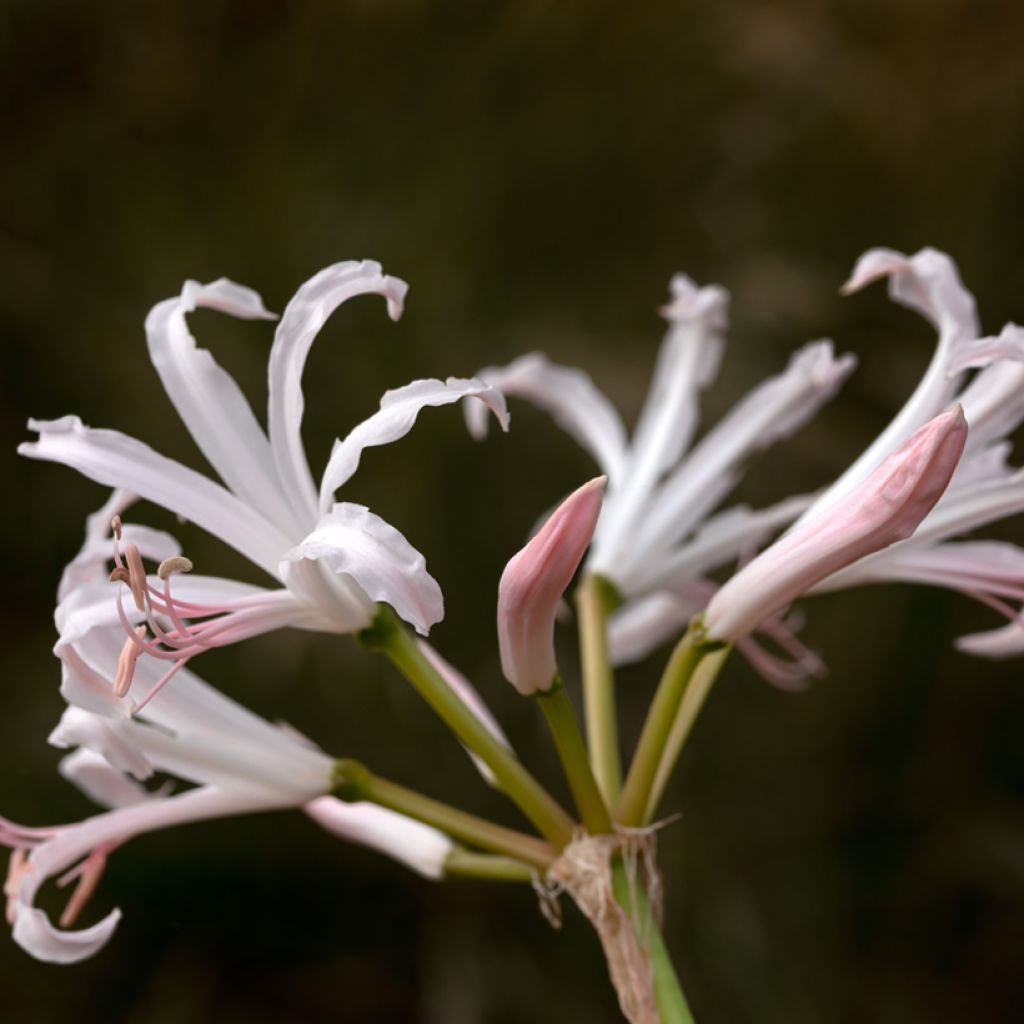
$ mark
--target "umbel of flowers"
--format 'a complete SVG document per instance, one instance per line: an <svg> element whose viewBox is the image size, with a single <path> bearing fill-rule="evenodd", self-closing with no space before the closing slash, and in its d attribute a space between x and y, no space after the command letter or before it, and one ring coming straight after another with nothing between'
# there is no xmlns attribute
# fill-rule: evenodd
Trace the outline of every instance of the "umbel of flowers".
<svg viewBox="0 0 1024 1024"><path fill-rule="evenodd" d="M780 373L757 386L696 442L700 393L712 384L723 358L728 295L677 275L663 313L669 324L647 400L632 436L588 375L534 353L466 379L420 380L384 394L379 410L337 442L317 481L301 442L303 367L319 328L342 303L361 294L381 295L393 320L400 316L407 286L368 260L330 266L302 285L278 322L269 361L265 428L236 384L190 333L186 316L200 306L247 319L274 319L255 292L226 280L186 283L180 295L156 305L145 322L150 356L168 396L220 481L199 473L114 430L88 428L75 417L32 422L23 455L70 466L114 491L87 521L84 543L60 580L55 618L64 710L48 741L67 752L57 769L104 810L78 823L26 827L0 818L0 839L11 851L5 894L14 939L43 961L74 962L97 953L117 929L120 910L76 928L112 853L138 834L202 819L286 808L300 809L333 835L375 848L430 879L460 877L531 885L554 922L558 893L567 893L595 928L623 1014L634 1023L693 1019L656 921L660 885L650 824L701 706L733 646L776 684L796 688L823 664L796 636L791 605L808 594L897 579L951 587L991 606L1006 624L957 642L963 652L1003 658L1024 652L1024 552L1009 543L956 538L1024 510L1024 472L1011 466L1009 435L1024 418L1024 331L1011 324L996 336L981 337L974 306L949 257L927 248L912 256L877 248L860 258L845 291L885 278L893 299L929 319L938 333L935 355L919 385L886 429L834 483L813 495L785 496L766 509L720 508L751 459L804 426L856 367L823 340L800 348ZM507 566L498 587L497 638L503 675L548 723L575 806L564 808L519 758L472 683L423 639L443 614L442 591L411 541L366 507L334 498L356 473L364 449L402 439L424 408L462 402L472 433L482 437L491 415L507 430L506 395L538 404L593 455L603 474L565 497ZM193 674L191 661L206 650L284 627L348 634L387 657L466 748L483 777L522 812L521 831L469 814L256 716ZM175 538L133 520L139 499L167 508L243 553L265 577L262 585L196 574ZM625 761L618 731L614 665L643 657L674 640L637 742ZM582 672L582 728L559 669L555 640L560 608L574 581ZM73 889L56 924L35 904L40 888L50 880ZM759 548L763 551L726 579L728 569ZM179 782L153 785L157 771Z"/></svg>

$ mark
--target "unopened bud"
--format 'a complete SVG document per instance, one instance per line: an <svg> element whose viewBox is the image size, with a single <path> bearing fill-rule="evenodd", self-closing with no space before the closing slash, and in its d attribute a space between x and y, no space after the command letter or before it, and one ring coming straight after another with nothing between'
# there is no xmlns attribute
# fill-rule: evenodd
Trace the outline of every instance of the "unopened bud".
<svg viewBox="0 0 1024 1024"><path fill-rule="evenodd" d="M554 651L554 625L560 600L573 577L591 540L600 511L606 479L603 475L580 487L557 508L527 545L508 562L500 581L497 614L499 646L503 673L521 694L527 695L550 689L558 671Z"/></svg>
<svg viewBox="0 0 1024 1024"><path fill-rule="evenodd" d="M765 620L824 579L864 557L910 536L943 494L961 457L967 435L967 424L959 404L925 424L887 458L865 480L845 496L774 543L727 582L710 601L704 619L707 637L732 643L748 635Z"/></svg>

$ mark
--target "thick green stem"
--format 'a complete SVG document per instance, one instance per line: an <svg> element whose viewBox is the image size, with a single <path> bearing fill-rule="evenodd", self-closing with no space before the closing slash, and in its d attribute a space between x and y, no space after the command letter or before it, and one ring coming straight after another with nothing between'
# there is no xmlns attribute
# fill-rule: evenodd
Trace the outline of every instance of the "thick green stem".
<svg viewBox="0 0 1024 1024"><path fill-rule="evenodd" d="M622 776L617 723L614 679L607 648L607 615L616 598L611 583L598 575L585 575L576 593L583 681L585 728L593 771L600 791L609 806L614 805L619 796Z"/></svg>
<svg viewBox="0 0 1024 1024"><path fill-rule="evenodd" d="M537 871L529 865L513 858L472 852L456 845L451 851L444 865L445 877L469 878L492 881L531 882L537 877Z"/></svg>
<svg viewBox="0 0 1024 1024"><path fill-rule="evenodd" d="M452 689L421 651L414 639L389 607L381 605L372 625L356 635L366 647L385 653L465 745L489 766L504 791L543 834L560 849L570 841L574 826L573 820L508 749L498 742Z"/></svg>
<svg viewBox="0 0 1024 1024"><path fill-rule="evenodd" d="M662 1024L693 1024L694 1020L658 926L639 879L631 883L620 858L612 866L612 883L616 900L634 923L640 943L646 947L652 964L654 995Z"/></svg>
<svg viewBox="0 0 1024 1024"><path fill-rule="evenodd" d="M557 851L549 844L536 838L491 822L455 808L400 785L375 775L359 762L348 759L336 761L334 793L347 801L366 800L406 815L441 830L451 836L478 848L513 857L543 872L557 856Z"/></svg>
<svg viewBox="0 0 1024 1024"><path fill-rule="evenodd" d="M686 688L659 764L646 806L643 823L647 824L654 818L665 788L694 724L715 681L732 648L725 647L706 656L695 669L691 682Z"/></svg>
<svg viewBox="0 0 1024 1024"><path fill-rule="evenodd" d="M574 711L560 679L556 678L550 690L537 692L533 697L541 709L549 726L582 822L591 834L611 832L612 824L608 809L599 790L587 756L587 750Z"/></svg>
<svg viewBox="0 0 1024 1024"><path fill-rule="evenodd" d="M705 654L721 646L710 644L704 640L702 625L692 624L675 648L660 681L645 722L617 809L616 818L623 825L637 827L643 822L652 786L673 724L685 691L695 668Z"/></svg>

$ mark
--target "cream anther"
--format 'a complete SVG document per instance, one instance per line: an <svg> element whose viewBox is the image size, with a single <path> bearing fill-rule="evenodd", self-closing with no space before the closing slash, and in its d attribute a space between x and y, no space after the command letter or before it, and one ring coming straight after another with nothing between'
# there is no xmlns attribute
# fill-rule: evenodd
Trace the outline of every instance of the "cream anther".
<svg viewBox="0 0 1024 1024"><path fill-rule="evenodd" d="M122 523L120 515L115 515L111 521L111 529L117 539L121 539Z"/></svg>
<svg viewBox="0 0 1024 1024"><path fill-rule="evenodd" d="M147 589L145 568L138 547L132 543L127 543L124 549L125 558L129 575L128 584L131 590L136 607L140 611L146 611L146 593Z"/></svg>
<svg viewBox="0 0 1024 1024"><path fill-rule="evenodd" d="M193 564L189 558L180 555L170 557L161 562L157 570L157 574L161 580L166 580L171 576L177 573L186 573L191 572L193 568Z"/></svg>

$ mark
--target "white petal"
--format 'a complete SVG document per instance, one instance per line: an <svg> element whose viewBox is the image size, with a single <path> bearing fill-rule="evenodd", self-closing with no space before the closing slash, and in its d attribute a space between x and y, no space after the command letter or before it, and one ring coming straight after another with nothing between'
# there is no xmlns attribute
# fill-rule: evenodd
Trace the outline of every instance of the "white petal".
<svg viewBox="0 0 1024 1024"><path fill-rule="evenodd" d="M531 353L521 357L504 367L487 367L476 374L479 378L493 385L506 395L523 398L550 415L560 427L588 451L613 483L623 472L626 449L625 430L617 411L584 371L551 363L542 353ZM468 429L479 440L486 435L489 418L488 409L480 403L466 403L463 407Z"/></svg>
<svg viewBox="0 0 1024 1024"><path fill-rule="evenodd" d="M216 361L208 350L199 348L186 323L186 315L201 307L212 308L239 318L271 320L277 318L266 310L258 293L223 278L206 285L190 280L185 283L180 296L158 303L148 315L145 325L150 356L170 399L203 454L232 491L290 535L301 534L304 524L297 522L281 486L266 436L234 379Z"/></svg>
<svg viewBox="0 0 1024 1024"><path fill-rule="evenodd" d="M666 591L655 591L628 602L613 613L608 622L608 646L610 659L614 665L630 664L639 660L670 639L681 634L692 616L700 610L700 605L676 594Z"/></svg>
<svg viewBox="0 0 1024 1024"><path fill-rule="evenodd" d="M423 640L418 640L419 649L452 689L486 729L502 746L511 751L511 745L507 737L472 683L434 649L430 644ZM482 777L492 787L501 788L490 767L468 748L464 748Z"/></svg>
<svg viewBox="0 0 1024 1024"><path fill-rule="evenodd" d="M351 577L374 602L384 601L391 605L399 615L424 635L443 617L443 598L438 584L426 571L424 557L410 545L401 533L363 506L349 503L338 503L321 519L316 529L284 557L292 562L308 559L321 561L333 571Z"/></svg>
<svg viewBox="0 0 1024 1024"><path fill-rule="evenodd" d="M15 892L14 940L31 955L42 961L58 963L73 963L94 955L111 937L120 919L120 910L115 910L89 929L70 931L55 928L45 913L33 906L37 893L43 883L76 863L97 847L120 843L133 836L193 821L270 809L275 805L266 803L263 794L248 790L233 791L203 788L165 799L155 799L104 813L61 829L57 836L35 848L28 859L33 868L21 877Z"/></svg>
<svg viewBox="0 0 1024 1024"><path fill-rule="evenodd" d="M674 466L691 442L698 419L697 395L712 382L720 360L727 320L728 292L717 286L698 288L686 275L677 275L671 282L673 300L663 311L671 326L660 350L651 385L634 434L623 479L610 487L595 538L594 570L605 572L611 559L629 544L638 525L646 515L650 494L664 473Z"/></svg>
<svg viewBox="0 0 1024 1024"><path fill-rule="evenodd" d="M108 809L129 806L150 798L152 794L135 779L112 767L104 757L86 748L80 748L62 759L57 767L61 776L73 784L92 801Z"/></svg>
<svg viewBox="0 0 1024 1024"><path fill-rule="evenodd" d="M438 830L385 808L366 802L346 803L333 797L325 796L311 802L305 808L306 813L326 830L345 839L378 851L394 859L427 878L438 879L442 877L446 860L453 847L452 841Z"/></svg>
<svg viewBox="0 0 1024 1024"><path fill-rule="evenodd" d="M955 645L960 651L976 656L997 660L1020 656L1024 651L1024 621L1019 617L999 629L962 636L955 641Z"/></svg>
<svg viewBox="0 0 1024 1024"><path fill-rule="evenodd" d="M304 366L314 339L328 318L346 300L361 294L379 294L386 298L390 319L399 320L408 286L403 280L383 274L380 265L373 261L347 261L327 267L301 286L287 306L277 330L270 358L268 420L270 441L279 477L301 521L311 526L317 518L316 490L302 443L301 427L304 405L301 383Z"/></svg>
<svg viewBox="0 0 1024 1024"><path fill-rule="evenodd" d="M63 463L105 486L125 488L191 521L231 546L273 575L282 554L290 545L288 538L262 516L229 492L206 477L159 454L145 444L116 431L87 428L76 416L67 416L55 421L29 421L29 428L39 432L39 440L19 445L18 452L32 458Z"/></svg>
<svg viewBox="0 0 1024 1024"><path fill-rule="evenodd" d="M960 356L951 369L955 371L968 368L985 367L997 360L1011 360L1019 362L1024 360L1024 329L1013 323L1007 323L999 336L979 339L966 346Z"/></svg>
<svg viewBox="0 0 1024 1024"><path fill-rule="evenodd" d="M969 432L965 457L1012 432L1024 419L1024 363L1013 360L1000 360L982 369L959 396L969 427Z"/></svg>
<svg viewBox="0 0 1024 1024"><path fill-rule="evenodd" d="M861 257L843 291L847 295L884 276L889 276L889 297L928 318L939 332L938 344L932 360L912 396L880 435L802 517L801 522L805 522L847 494L872 472L882 461L917 429L945 409L959 390L964 375L955 369L962 353L978 335L979 328L973 295L964 288L955 264L947 254L926 247L911 257L889 249L871 249Z"/></svg>
<svg viewBox="0 0 1024 1024"><path fill-rule="evenodd" d="M476 378L464 379L451 377L444 381L433 379L417 380L403 387L387 391L382 398L378 412L355 427L344 440L336 442L322 480L320 494L321 513L331 507L334 492L355 473L364 448L388 444L405 436L412 428L420 411L426 407L439 407L468 397L481 402L496 416L503 428L507 430L508 416L503 395L492 386Z"/></svg>
<svg viewBox="0 0 1024 1024"><path fill-rule="evenodd" d="M64 712L58 725L50 734L48 741L51 745L63 749L74 747L84 747L99 755L118 771L128 773L141 780L149 778L153 772L153 767L139 746L118 726L122 724L76 707L67 707Z"/></svg>

